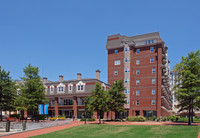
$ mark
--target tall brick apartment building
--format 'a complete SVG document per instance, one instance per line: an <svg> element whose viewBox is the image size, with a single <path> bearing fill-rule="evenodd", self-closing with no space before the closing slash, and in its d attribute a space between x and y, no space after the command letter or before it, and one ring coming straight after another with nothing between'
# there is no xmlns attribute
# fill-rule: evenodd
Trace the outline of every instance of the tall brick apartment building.
<svg viewBox="0 0 200 138"><path fill-rule="evenodd" d="M134 116L141 115L147 117L154 115L158 117L163 116L167 116L171 114L173 97L169 89L170 83L169 85L170 63L168 57L168 49L167 47L160 37L158 32L135 36L122 36L119 34L108 36L107 41L106 48L108 51L108 83L111 84L117 80L124 80L124 86L127 88L124 92L127 98L127 103L125 107L129 116Z"/></svg>

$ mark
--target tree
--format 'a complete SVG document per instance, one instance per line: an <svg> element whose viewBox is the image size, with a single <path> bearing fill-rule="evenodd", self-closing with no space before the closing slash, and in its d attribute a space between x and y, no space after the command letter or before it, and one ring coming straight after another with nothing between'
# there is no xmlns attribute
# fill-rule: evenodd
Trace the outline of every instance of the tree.
<svg viewBox="0 0 200 138"><path fill-rule="evenodd" d="M10 73L11 72L6 72L4 69L2 70L0 65L0 102L1 118L1 122L2 120L2 110L5 111L11 111L15 109L14 104L14 102L16 94L15 82L13 82L10 76L9 77Z"/></svg>
<svg viewBox="0 0 200 138"><path fill-rule="evenodd" d="M174 70L178 73L179 77L177 80L177 82L181 82L179 84L175 85L177 99L179 100L179 103L177 107L181 108L180 109L179 111L182 111L187 110L189 114L188 125L191 125L191 119L193 116L193 112L195 108L199 108L200 94L199 92L200 88L200 50L197 50L199 51L189 53L187 57L182 57L182 59L180 63L176 64L175 68Z"/></svg>
<svg viewBox="0 0 200 138"><path fill-rule="evenodd" d="M25 74L23 78L22 76L22 80L25 82L19 85L20 87L20 91L19 95L16 100L15 103L17 106L17 110L22 110L29 111L27 110L31 111L32 119L34 116L36 120L38 113L38 105L40 104L44 104L48 102L48 101L45 97L45 88L41 81L41 79L39 75L38 76L39 70L39 68L37 67L32 66L29 64L28 66L23 69L25 70L23 70Z"/></svg>
<svg viewBox="0 0 200 138"><path fill-rule="evenodd" d="M108 90L109 98L108 102L108 106L109 110L116 112L122 112L126 111L124 109L124 104L126 104L126 100L125 99L126 97L124 93L123 93L125 89L125 87L123 85L123 81L121 80L119 81L114 81L116 82L111 85L111 89Z"/></svg>
<svg viewBox="0 0 200 138"><path fill-rule="evenodd" d="M108 111L108 105L107 107L108 99L108 93L105 91L104 90L103 86L102 88L101 85L97 83L94 90L92 90L92 94L87 101L87 111L91 113L91 112L95 111L100 114L105 114L103 113ZM99 115L99 124L101 124L101 120Z"/></svg>

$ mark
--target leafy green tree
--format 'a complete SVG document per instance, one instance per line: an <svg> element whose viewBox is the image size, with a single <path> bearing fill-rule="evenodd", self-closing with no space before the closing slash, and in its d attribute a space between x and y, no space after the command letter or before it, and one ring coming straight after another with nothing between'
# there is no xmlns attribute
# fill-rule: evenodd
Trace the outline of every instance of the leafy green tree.
<svg viewBox="0 0 200 138"><path fill-rule="evenodd" d="M90 113L95 111L100 114L104 114L104 112L107 112L109 110L107 105L108 101L108 95L107 91L104 91L104 89L101 85L97 83L94 90L92 90L92 94L87 101L87 107L86 107L88 112L90 112ZM101 120L99 115L99 122L101 125Z"/></svg>
<svg viewBox="0 0 200 138"><path fill-rule="evenodd" d="M13 82L10 76L9 77L10 73L11 72L6 72L4 69L2 70L0 65L0 104L1 116L2 114L2 110L5 111L12 111L16 108L14 106L14 102L16 95L16 91L15 82ZM2 120L2 115L1 117L1 122Z"/></svg>
<svg viewBox="0 0 200 138"><path fill-rule="evenodd" d="M199 108L200 94L200 50L199 50L195 52L190 52L187 57L182 57L182 59L180 63L176 64L175 68L174 70L178 73L179 77L177 80L177 82L181 82L175 86L177 99L178 99L179 103L177 107L181 109L178 111L183 111L187 110L189 114L188 125L191 125L191 119L193 115L192 111L196 108L200 109Z"/></svg>
<svg viewBox="0 0 200 138"><path fill-rule="evenodd" d="M123 81L121 80L119 81L114 81L116 82L111 85L111 89L108 90L109 98L108 103L108 107L110 111L118 112L122 112L126 111L124 109L124 104L126 104L127 103L125 99L126 97L124 93L123 93L125 89L124 84L123 86Z"/></svg>
<svg viewBox="0 0 200 138"><path fill-rule="evenodd" d="M45 88L41 81L41 79L39 75L38 76L39 70L39 68L37 67L35 67L29 64L28 66L24 68L24 72L25 74L23 78L22 76L22 80L25 81L18 86L20 86L20 90L19 95L16 100L15 103L17 106L17 110L22 110L31 111L32 117L33 118L34 116L36 120L38 113L38 105L40 104L44 104L48 102L48 101L45 97Z"/></svg>

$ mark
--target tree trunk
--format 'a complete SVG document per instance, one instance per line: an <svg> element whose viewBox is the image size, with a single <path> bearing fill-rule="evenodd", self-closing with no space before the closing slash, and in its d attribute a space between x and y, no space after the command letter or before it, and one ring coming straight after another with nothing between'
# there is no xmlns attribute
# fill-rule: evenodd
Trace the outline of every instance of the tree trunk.
<svg viewBox="0 0 200 138"><path fill-rule="evenodd" d="M188 121L188 125L191 125L191 100L189 103L189 114Z"/></svg>
<svg viewBox="0 0 200 138"><path fill-rule="evenodd" d="M193 124L193 118L194 114L193 107L193 99L192 101L192 110L191 121Z"/></svg>
<svg viewBox="0 0 200 138"><path fill-rule="evenodd" d="M1 122L2 120L2 110L0 110L1 114Z"/></svg>
<svg viewBox="0 0 200 138"><path fill-rule="evenodd" d="M101 119L100 118L101 118L99 114L99 123L100 125L101 123Z"/></svg>

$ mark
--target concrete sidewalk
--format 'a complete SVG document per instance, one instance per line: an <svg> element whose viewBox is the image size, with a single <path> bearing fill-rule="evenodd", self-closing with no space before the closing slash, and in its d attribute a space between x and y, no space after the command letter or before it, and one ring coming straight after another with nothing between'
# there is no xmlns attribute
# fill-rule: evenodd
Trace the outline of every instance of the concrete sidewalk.
<svg viewBox="0 0 200 138"><path fill-rule="evenodd" d="M20 132L21 133L12 134L4 136L1 136L0 134L0 137L5 138L25 138L38 135L44 134L52 132L57 131L68 128L76 126L83 125L84 123L85 122L76 121L72 121L71 124L63 125L52 127L40 129L28 131Z"/></svg>

